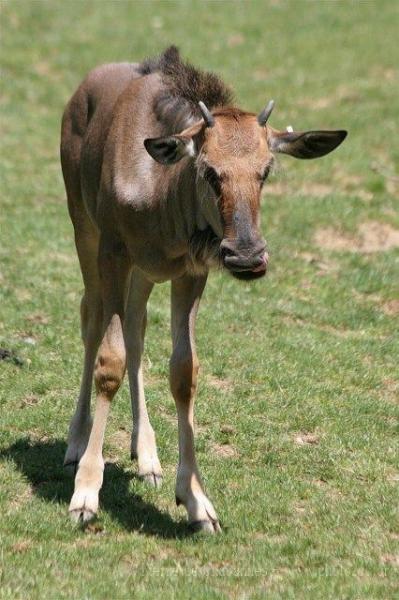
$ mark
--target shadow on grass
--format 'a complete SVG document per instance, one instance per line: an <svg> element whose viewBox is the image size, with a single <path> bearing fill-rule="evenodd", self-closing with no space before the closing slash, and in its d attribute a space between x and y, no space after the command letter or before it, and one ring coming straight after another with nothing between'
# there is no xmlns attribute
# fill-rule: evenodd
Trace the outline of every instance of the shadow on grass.
<svg viewBox="0 0 399 600"><path fill-rule="evenodd" d="M173 521L168 514L159 510L153 505L146 502L138 495L129 490L130 481L136 477L115 464L106 464L103 485L100 495L100 506L102 510L107 512L127 530L134 531L163 538L182 538L190 535L186 524ZM28 479L32 486L34 494L50 502L68 505L73 491L73 480L65 471L62 466L67 444L63 440L43 441L32 441L28 438L22 438L0 452L0 459L12 460L24 476ZM67 509L65 515L67 519Z"/></svg>

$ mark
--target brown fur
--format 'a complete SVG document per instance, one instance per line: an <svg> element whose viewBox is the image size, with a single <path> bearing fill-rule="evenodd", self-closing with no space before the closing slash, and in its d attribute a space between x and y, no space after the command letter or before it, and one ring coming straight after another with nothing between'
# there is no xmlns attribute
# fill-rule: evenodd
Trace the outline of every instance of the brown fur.
<svg viewBox="0 0 399 600"><path fill-rule="evenodd" d="M227 105L233 101L233 94L231 89L214 73L199 70L188 62L183 62L176 46L171 46L155 59L148 59L140 65L139 71L143 76L159 72L164 86L162 90L154 99L153 110L159 120L168 123L172 114L174 125L183 120L187 123L202 117L197 104L201 99L210 109Z"/></svg>
<svg viewBox="0 0 399 600"><path fill-rule="evenodd" d="M263 180L273 160L273 152L283 152L305 157L323 155L342 141L343 132L309 132L302 134L279 132L259 124L255 115L232 106L231 92L217 76L203 72L182 61L175 46L158 57L139 64L110 64L94 69L81 84L66 107L62 122L61 159L69 207L85 289L81 305L82 333L85 349L84 369L77 408L71 421L65 464L79 465L69 511L74 519L88 520L96 514L103 474L102 448L109 406L122 382L127 367L132 398L133 424L131 455L138 460L138 475L157 486L161 483L162 475L153 431L146 408L141 361L146 323L146 305L154 283L171 279L172 297L171 324L173 349L170 365L170 384L177 408L179 429L179 464L176 485L176 498L186 507L191 525L212 532L220 530L216 513L203 488L194 450L194 396L197 382L198 362L195 346L195 319L209 268L220 264L239 279L254 279L266 273L267 255L260 229L260 199ZM207 127L197 106L201 99L213 110L214 126ZM96 405L93 423L90 414L90 399L93 376L96 384Z"/></svg>

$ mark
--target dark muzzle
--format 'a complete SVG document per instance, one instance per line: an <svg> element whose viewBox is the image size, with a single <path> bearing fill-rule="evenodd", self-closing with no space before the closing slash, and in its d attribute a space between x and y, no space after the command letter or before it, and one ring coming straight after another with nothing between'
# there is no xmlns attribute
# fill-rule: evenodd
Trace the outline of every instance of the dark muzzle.
<svg viewBox="0 0 399 600"><path fill-rule="evenodd" d="M264 240L259 240L249 245L243 246L238 244L233 240L225 239L221 241L220 250L223 264L236 278L248 280L258 278L264 276L266 272L268 263L268 254L266 250L266 246Z"/></svg>

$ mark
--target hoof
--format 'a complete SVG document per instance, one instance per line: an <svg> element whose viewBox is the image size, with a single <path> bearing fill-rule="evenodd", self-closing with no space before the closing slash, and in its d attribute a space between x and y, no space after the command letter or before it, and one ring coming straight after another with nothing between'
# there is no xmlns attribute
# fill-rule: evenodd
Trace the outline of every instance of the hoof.
<svg viewBox="0 0 399 600"><path fill-rule="evenodd" d="M185 499L183 499L182 486L177 485L175 496L176 506L184 505L188 513L188 524L189 530L193 533L202 532L212 534L222 532L221 527L216 513L214 507L202 491L203 490L196 490L196 496L190 489L190 492Z"/></svg>
<svg viewBox="0 0 399 600"><path fill-rule="evenodd" d="M96 517L96 513L93 512L89 509L84 508L82 509L78 509L70 510L69 513L71 520L74 524L80 525L84 525L89 523L93 521Z"/></svg>
<svg viewBox="0 0 399 600"><path fill-rule="evenodd" d="M219 522L216 520L209 521L207 520L200 520L189 523L189 528L192 533L200 533L213 534L222 532Z"/></svg>
<svg viewBox="0 0 399 600"><path fill-rule="evenodd" d="M154 474L156 473L147 473L149 474L139 475L140 479L147 484L157 489L160 489L162 485L163 481L163 479L162 475Z"/></svg>
<svg viewBox="0 0 399 600"><path fill-rule="evenodd" d="M77 524L86 524L93 520L96 516L98 509L98 492L88 488L84 488L74 491L69 508L69 514L72 521Z"/></svg>

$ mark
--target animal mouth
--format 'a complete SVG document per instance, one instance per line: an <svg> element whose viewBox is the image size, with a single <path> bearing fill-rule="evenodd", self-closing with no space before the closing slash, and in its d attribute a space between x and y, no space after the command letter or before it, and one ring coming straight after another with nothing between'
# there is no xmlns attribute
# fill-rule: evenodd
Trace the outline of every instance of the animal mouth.
<svg viewBox="0 0 399 600"><path fill-rule="evenodd" d="M214 266L222 266L236 279L248 281L263 277L267 273L268 259L268 255L267 251L250 260L246 257L229 257L226 264L226 257L223 257L220 248L221 240L212 228L209 226L204 230L197 230L190 241L190 255L195 264L199 265L203 265L208 268Z"/></svg>
<svg viewBox="0 0 399 600"><path fill-rule="evenodd" d="M225 268L236 278L242 280L250 280L257 279L262 277L266 274L267 270L268 262L268 254L265 252L262 256L258 257L257 264L254 266L250 267L246 265L240 265L238 260L238 265L231 265Z"/></svg>
<svg viewBox="0 0 399 600"><path fill-rule="evenodd" d="M267 268L263 268L261 271L258 267L256 270L247 270L235 271L231 270L229 271L236 279L249 281L263 277L266 273Z"/></svg>

